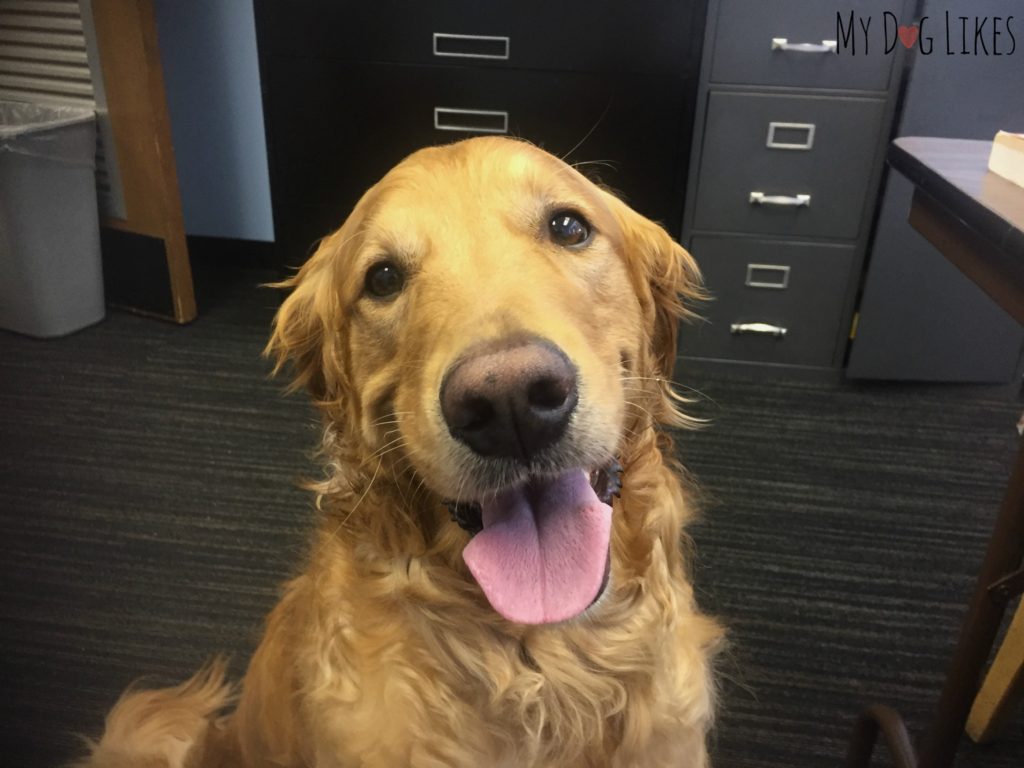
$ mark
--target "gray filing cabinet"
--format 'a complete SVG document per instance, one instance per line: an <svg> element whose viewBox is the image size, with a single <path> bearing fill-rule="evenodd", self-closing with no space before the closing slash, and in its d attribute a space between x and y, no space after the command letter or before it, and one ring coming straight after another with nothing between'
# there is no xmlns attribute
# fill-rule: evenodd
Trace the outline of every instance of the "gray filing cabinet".
<svg viewBox="0 0 1024 768"><path fill-rule="evenodd" d="M679 353L685 358L833 376L842 366L881 172L893 118L903 50L900 44L884 54L884 12L900 8L889 0L863 0L852 5L858 18L871 19L868 53L858 25L855 55L838 39L836 8L815 0L712 0L709 8L682 240L699 263L714 299L702 311L705 320L682 330Z"/></svg>

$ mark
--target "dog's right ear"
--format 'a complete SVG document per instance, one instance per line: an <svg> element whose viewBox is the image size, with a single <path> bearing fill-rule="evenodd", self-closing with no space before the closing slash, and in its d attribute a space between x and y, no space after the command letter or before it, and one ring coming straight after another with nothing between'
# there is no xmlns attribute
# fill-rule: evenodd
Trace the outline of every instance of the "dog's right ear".
<svg viewBox="0 0 1024 768"><path fill-rule="evenodd" d="M337 279L343 227L323 240L316 251L293 277L271 285L269 287L292 290L274 317L272 333L263 354L274 360L274 375L289 366L292 376L289 391L306 388L318 403L325 404L339 399L344 385L344 372L339 359L342 329L342 315Z"/></svg>

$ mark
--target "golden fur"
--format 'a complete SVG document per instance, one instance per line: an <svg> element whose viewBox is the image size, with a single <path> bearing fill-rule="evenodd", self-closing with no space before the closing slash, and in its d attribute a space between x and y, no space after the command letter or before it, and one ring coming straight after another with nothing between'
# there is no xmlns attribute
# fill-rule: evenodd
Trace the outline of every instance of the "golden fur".
<svg viewBox="0 0 1024 768"><path fill-rule="evenodd" d="M178 689L126 693L108 718L106 734L83 764L94 768L246 766L498 768L612 766L703 768L714 701L711 658L721 635L716 623L698 613L689 579L683 527L692 514L690 500L660 424L688 426L668 383L676 353L676 325L685 301L700 295L699 272L688 254L663 231L553 157L523 142L486 137L414 153L366 193L345 223L285 285L292 290L276 317L268 353L311 393L324 417L325 478L315 485L320 522L308 562L268 618L265 635L248 668L234 713L215 719L229 700L222 667L214 665ZM578 618L555 625L527 626L510 623L491 609L461 558L469 535L451 521L441 501L482 492L471 466L442 426L436 402L439 378L461 351L477 341L520 331L550 339L566 352L580 371L579 451L589 459L618 456L624 466L622 496L614 502L610 585L599 601ZM543 238L545 216L555 205L581 211L599 233L585 251L570 253ZM406 292L393 303L360 299L366 267L384 252L401 261L411 274Z"/></svg>

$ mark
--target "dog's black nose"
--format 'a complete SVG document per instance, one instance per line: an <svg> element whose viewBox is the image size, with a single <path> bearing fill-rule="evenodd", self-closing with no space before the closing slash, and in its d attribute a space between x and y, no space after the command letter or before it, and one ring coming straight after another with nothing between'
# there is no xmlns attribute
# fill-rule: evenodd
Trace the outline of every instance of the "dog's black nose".
<svg viewBox="0 0 1024 768"><path fill-rule="evenodd" d="M442 413L451 434L481 456L511 458L526 462L562 437L578 399L576 371L566 355L555 345L537 338L511 343L496 343L477 350L460 360L448 371L441 386L440 399Z"/></svg>

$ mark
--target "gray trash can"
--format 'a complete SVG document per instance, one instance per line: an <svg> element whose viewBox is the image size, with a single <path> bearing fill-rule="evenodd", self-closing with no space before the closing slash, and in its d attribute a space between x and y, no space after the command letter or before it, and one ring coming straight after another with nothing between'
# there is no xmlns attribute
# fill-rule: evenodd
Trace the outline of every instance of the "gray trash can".
<svg viewBox="0 0 1024 768"><path fill-rule="evenodd" d="M61 336L99 321L105 316L95 177L96 127L92 109L0 101L0 328L42 337Z"/></svg>

